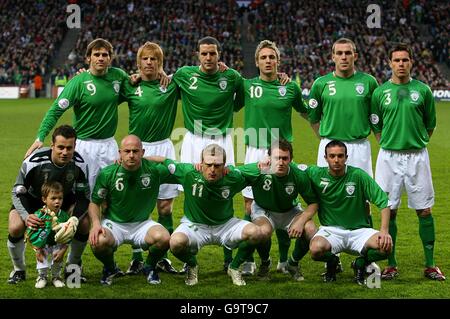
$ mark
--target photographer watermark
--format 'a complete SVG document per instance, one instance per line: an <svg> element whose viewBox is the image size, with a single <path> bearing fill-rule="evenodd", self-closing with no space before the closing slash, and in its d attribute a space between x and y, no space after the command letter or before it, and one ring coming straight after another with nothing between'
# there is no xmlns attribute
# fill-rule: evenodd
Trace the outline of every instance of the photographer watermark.
<svg viewBox="0 0 450 319"><path fill-rule="evenodd" d="M66 24L69 29L80 28L81 28L81 10L79 5L75 4L71 4L67 6L66 11L66 12L71 14L66 18Z"/></svg>
<svg viewBox="0 0 450 319"><path fill-rule="evenodd" d="M371 289L376 288L381 288L381 271L379 266L375 263L370 263L366 268L366 272L369 274L366 280L366 286Z"/></svg>
<svg viewBox="0 0 450 319"><path fill-rule="evenodd" d="M366 12L371 13L368 17L366 21L367 27L372 29L373 28L381 28L381 9L379 5L377 4L368 4Z"/></svg>
<svg viewBox="0 0 450 319"><path fill-rule="evenodd" d="M66 268L66 272L71 274L67 276L66 281L66 286L69 288L81 288L81 268L79 265L75 264L68 264Z"/></svg>

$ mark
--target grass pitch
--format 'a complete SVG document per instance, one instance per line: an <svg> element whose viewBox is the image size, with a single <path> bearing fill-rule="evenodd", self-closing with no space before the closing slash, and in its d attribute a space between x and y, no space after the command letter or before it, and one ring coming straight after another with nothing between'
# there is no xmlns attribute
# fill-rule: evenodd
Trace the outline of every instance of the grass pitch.
<svg viewBox="0 0 450 319"><path fill-rule="evenodd" d="M161 274L162 284L156 287L148 284L143 276L118 278L110 288L99 285L102 266L94 257L88 246L83 257L85 275L89 278L81 289L57 288L50 286L41 290L33 288L36 275L34 255L30 246L26 249L27 280L17 285L8 285L6 281L12 268L6 245L8 216L11 205L10 194L24 154L35 138L39 124L52 101L48 99L20 99L16 100L0 100L0 150L0 209L2 217L0 221L0 298L22 298L108 299L112 298L139 299L214 299L218 298L237 299L293 299L356 298L373 299L398 298L443 299L450 298L449 282L434 282L423 277L424 258L418 231L418 221L414 211L408 209L404 200L398 214L397 256L400 276L391 282L382 281L380 289L369 289L352 283L353 273L349 266L353 256L341 254L345 272L338 275L337 283L323 284L320 275L324 270L323 263L312 261L308 253L301 263L305 277L305 282L293 282L288 276L275 272L275 266L279 256L275 235L273 238L271 281L259 281L256 277L247 278L247 286L241 287L232 286L231 280L222 270L223 250L215 246L208 246L202 249L198 255L199 267L199 284L191 288L184 284L184 276ZM447 206L450 195L449 187L450 171L446 158L450 153L450 134L447 127L450 122L450 103L437 103L438 126L428 147L431 161L436 198L433 214L435 219L436 235L435 256L436 262L444 272L450 275L450 223ZM293 114L295 162L313 164L316 160L318 140L305 120ZM128 120L128 108L124 103L120 108L118 130L116 136L117 141L127 134ZM126 270L131 256L130 246L124 245L116 253L116 259L122 270ZM176 228L182 215L182 194L174 203L174 222ZM235 198L235 211L238 216L243 216L243 199L238 194ZM243 127L243 111L235 115L234 127ZM68 110L58 124L71 123L72 110ZM371 135L373 164L376 160L378 146ZM175 127L184 127L180 108ZM380 214L374 208L374 224L378 227ZM172 256L175 268L181 269L181 263ZM174 145L180 142L181 136L174 138ZM48 136L45 145L50 145ZM385 261L379 265L385 267ZM153 211L153 219L157 218Z"/></svg>

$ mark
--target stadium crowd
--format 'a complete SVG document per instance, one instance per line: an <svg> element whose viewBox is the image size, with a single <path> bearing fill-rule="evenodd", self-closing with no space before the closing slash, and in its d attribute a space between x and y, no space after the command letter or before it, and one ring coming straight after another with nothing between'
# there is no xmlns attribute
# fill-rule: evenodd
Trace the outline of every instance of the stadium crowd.
<svg viewBox="0 0 450 319"><path fill-rule="evenodd" d="M299 73L303 88L310 88L314 79L327 73L334 67L330 58L331 54L331 45L335 39L344 36L354 39L359 50L359 59L356 66L362 71L374 75L380 84L390 77L387 55L388 48L392 43L401 42L411 43L416 57L413 72L413 77L425 82L434 88L448 88L449 84L435 63L448 61L448 30L449 26L448 11L449 3L442 2L438 7L424 1L419 1L413 5L398 1L396 6L388 1L381 1L381 20L382 28L368 28L366 22L369 15L366 11L367 7L363 5L356 6L354 1L344 1L332 2L320 0L311 2L307 7L302 3L294 1L266 1L254 8L253 13L256 17L256 40L260 40L270 38L275 40L279 46L284 59L281 70L289 74ZM421 22L429 24L431 38L427 40L416 41Z"/></svg>
<svg viewBox="0 0 450 319"><path fill-rule="evenodd" d="M357 66L360 70L374 75L380 83L389 78L390 74L387 58L387 47L394 42L412 42L416 61L412 76L425 82L433 88L449 88L449 83L436 63L447 63L450 68L448 45L450 3L443 1L397 1L396 5L385 0L379 2L382 9L381 16L382 28L368 29L366 22L368 15L365 5L355 5L355 1L348 0L331 3L323 0L316 0L307 5L294 1L253 1L251 15L254 20L256 35L255 41L270 39L277 42L283 57L282 71L292 75L299 74L303 88L310 88L314 79L332 70L330 62L330 46L333 41L342 36L353 38L360 49ZM137 71L132 58L141 44L150 39L159 43L167 54L164 67L167 74L174 73L179 66L195 64L195 42L204 35L215 36L223 45L222 59L228 65L240 71L244 66L242 47L246 37L241 37L242 13L236 1L229 0L219 5L213 1L160 1L149 2L93 1L77 1L81 8L82 16L81 32L74 48L68 56L62 71L70 77L81 67L85 66L83 53L88 43L97 37L108 38L116 49L116 57L112 64L131 72ZM36 73L55 76L58 70L49 70L51 60L59 47L67 29L65 22L66 16L65 1L52 0L44 2L23 1L18 4L12 1L1 1L0 6L1 12L10 12L0 18L1 33L0 50L0 84L29 84ZM429 37L416 41L420 31L429 33Z"/></svg>
<svg viewBox="0 0 450 319"><path fill-rule="evenodd" d="M6 0L0 2L0 10L2 14L0 18L0 84L14 84L18 85L30 83L36 73L45 74L49 73L50 62L60 45L66 30L66 2L57 0L41 1L16 1Z"/></svg>

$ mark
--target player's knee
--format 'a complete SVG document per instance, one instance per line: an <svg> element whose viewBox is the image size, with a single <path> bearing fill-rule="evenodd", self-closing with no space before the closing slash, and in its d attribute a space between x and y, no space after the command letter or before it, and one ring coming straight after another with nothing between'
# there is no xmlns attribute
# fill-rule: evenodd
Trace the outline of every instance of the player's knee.
<svg viewBox="0 0 450 319"><path fill-rule="evenodd" d="M171 235L169 243L170 245L170 250L175 254L176 254L182 251L187 247L188 241L187 237L183 234L177 233Z"/></svg>
<svg viewBox="0 0 450 319"><path fill-rule="evenodd" d="M14 238L24 237L23 236L25 232L26 228L25 222L22 219L19 214L16 210L11 210L9 214L8 227L8 231L10 236Z"/></svg>
<svg viewBox="0 0 450 319"><path fill-rule="evenodd" d="M98 239L98 243L94 246L91 248L96 252L104 252L108 250L113 248L114 242L115 241L111 240L108 236L99 236Z"/></svg>
<svg viewBox="0 0 450 319"><path fill-rule="evenodd" d="M325 250L325 246L318 238L314 238L310 243L310 250L311 256L313 260L318 260L323 254Z"/></svg>
<svg viewBox="0 0 450 319"><path fill-rule="evenodd" d="M417 215L420 217L426 217L430 215L431 215L431 208L427 208L420 210L416 210Z"/></svg>
<svg viewBox="0 0 450 319"><path fill-rule="evenodd" d="M152 244L159 249L164 249L164 250L169 248L170 236L170 235L167 230L164 229L164 230L154 232L153 234L152 232L151 238L152 240L148 243L151 244Z"/></svg>
<svg viewBox="0 0 450 319"><path fill-rule="evenodd" d="M244 234L243 239L246 240L250 241L252 243L256 243L262 240L262 236L261 229L260 227L250 223L251 224L246 225L244 229Z"/></svg>
<svg viewBox="0 0 450 319"><path fill-rule="evenodd" d="M317 229L315 226L314 222L310 221L309 221L305 224L304 229L304 233L308 239L311 239L314 234L316 233Z"/></svg>
<svg viewBox="0 0 450 319"><path fill-rule="evenodd" d="M162 200L158 200L157 203L157 210L159 215L164 216L170 215L172 213L172 209L173 199L166 199Z"/></svg>

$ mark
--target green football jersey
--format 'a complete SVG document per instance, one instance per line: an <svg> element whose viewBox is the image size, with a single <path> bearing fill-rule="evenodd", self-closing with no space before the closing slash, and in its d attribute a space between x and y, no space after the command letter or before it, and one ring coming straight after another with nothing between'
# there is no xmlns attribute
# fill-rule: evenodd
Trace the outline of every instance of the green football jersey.
<svg viewBox="0 0 450 319"><path fill-rule="evenodd" d="M253 163L237 167L245 178L251 183L255 202L261 207L266 210L280 213L284 213L289 211L298 204L298 195L300 194L307 204L315 203L319 202L312 188L310 180L305 171L300 169L293 162L289 166L289 173L285 176L279 177L274 174L261 174L257 163ZM302 168L306 169L306 165L298 165Z"/></svg>
<svg viewBox="0 0 450 319"><path fill-rule="evenodd" d="M239 100L235 103L240 106L245 106L245 119L244 124L246 132L245 139L245 144L257 148L269 148L273 140L282 138L292 143L292 108L301 113L307 113L306 105L305 107L300 89L295 82L291 82L284 86L280 84L279 80L268 82L262 80L258 77L244 80L244 96L238 95Z"/></svg>
<svg viewBox="0 0 450 319"><path fill-rule="evenodd" d="M104 212L104 216L113 221L121 223L140 222L147 220L155 207L160 184L164 183L167 178L170 174L164 166L142 158L142 165L138 170L134 171L127 170L118 164L113 164L106 167L101 170L96 180L94 190L92 194L91 201L99 205L106 200L107 207Z"/></svg>
<svg viewBox="0 0 450 319"><path fill-rule="evenodd" d="M234 94L243 88L243 80L241 76L237 71L230 69L210 75L201 71L199 66L186 66L177 70L173 77L173 81L180 87L184 119L185 128L192 133L200 132L209 135L226 134L227 128L232 128L233 124ZM201 120L197 125L194 123Z"/></svg>
<svg viewBox="0 0 450 319"><path fill-rule="evenodd" d="M430 88L425 83L412 79L406 84L395 84L390 81L386 82L381 86L375 90L372 98L371 109L371 120L373 131L377 133L381 132L380 146L384 149L400 151L398 150L420 149L425 148L429 141L429 137L428 130L433 130L436 125L436 115L434 99Z"/></svg>
<svg viewBox="0 0 450 319"><path fill-rule="evenodd" d="M43 209L39 209L34 213L38 218L42 219L44 223L44 227L35 230L27 226L27 236L31 244L35 247L42 248L47 245L52 246L56 244L55 239L55 233L52 229L52 216L46 213ZM58 223L62 223L67 222L70 217L66 211L60 210L56 215Z"/></svg>
<svg viewBox="0 0 450 319"><path fill-rule="evenodd" d="M370 133L369 113L371 96L373 92L378 85L376 79L372 76L368 74L360 72L355 72L350 78L343 78L339 77L333 72L319 78L314 82L310 92L308 107L308 115L311 123L320 123L319 135L323 137L345 141L351 141L357 139L366 138Z"/></svg>
<svg viewBox="0 0 450 319"><path fill-rule="evenodd" d="M362 170L358 168L350 166L346 166L346 172L343 176L337 177L330 175L328 167L324 167L310 166L306 171L312 183L312 186L319 199L319 209L318 214L321 225L326 226L338 226L352 230L362 228L371 228L366 210L366 199L381 209L388 207L388 198L386 194L370 176Z"/></svg>
<svg viewBox="0 0 450 319"><path fill-rule="evenodd" d="M203 177L202 173L197 171L192 164L178 163L171 160L166 160L164 164L172 174L169 183L180 184L184 187L184 214L191 222L209 225L222 225L234 216L233 201L233 197L247 186L246 180L238 170L234 170L231 166L231 171L220 180L213 183L209 182Z"/></svg>
<svg viewBox="0 0 450 319"><path fill-rule="evenodd" d="M79 139L104 139L113 137L117 129L118 119L119 92L124 82L128 81L128 76L123 70L116 68L109 68L107 73L103 76L95 76L88 72L83 72L71 79L67 84L59 96L54 102L46 114L40 125L38 133L38 140L43 141L56 124L58 120L66 110L72 107L74 111L73 120L73 126L76 130Z"/></svg>
<svg viewBox="0 0 450 319"><path fill-rule="evenodd" d="M169 138L173 128L177 111L177 104L179 97L179 92L177 86L174 82L170 83L167 88L162 88L158 80L152 81L141 81L138 86L132 86L127 80L124 84L122 93L124 98L128 103L129 109L129 134L137 135L143 142L154 142L163 140Z"/></svg>

